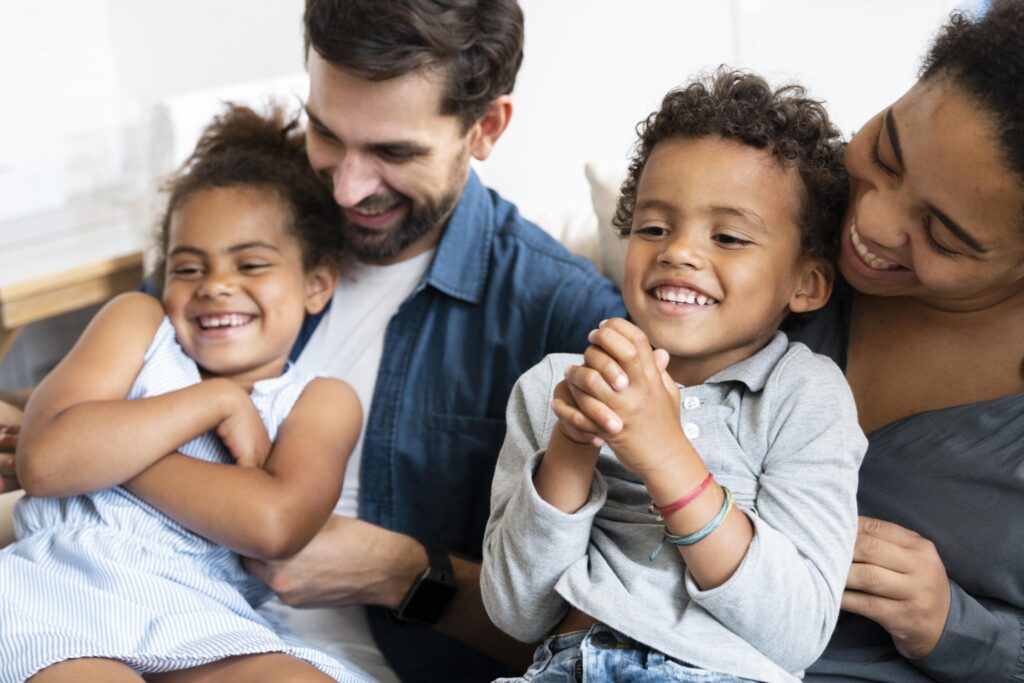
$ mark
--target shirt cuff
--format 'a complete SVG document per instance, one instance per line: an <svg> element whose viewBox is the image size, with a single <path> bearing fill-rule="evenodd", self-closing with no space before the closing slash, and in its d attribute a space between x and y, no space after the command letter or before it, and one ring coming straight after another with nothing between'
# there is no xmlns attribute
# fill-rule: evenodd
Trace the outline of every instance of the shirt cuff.
<svg viewBox="0 0 1024 683"><path fill-rule="evenodd" d="M931 653L923 658L910 661L913 665L934 678L946 681L1024 681L1024 612L1010 608L990 610L950 579L951 603L945 627L938 643Z"/></svg>

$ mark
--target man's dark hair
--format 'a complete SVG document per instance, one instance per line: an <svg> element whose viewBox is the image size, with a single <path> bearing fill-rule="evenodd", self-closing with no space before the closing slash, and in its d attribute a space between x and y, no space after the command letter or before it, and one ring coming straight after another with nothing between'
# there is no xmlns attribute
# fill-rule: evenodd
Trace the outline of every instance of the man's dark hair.
<svg viewBox="0 0 1024 683"><path fill-rule="evenodd" d="M996 0L980 19L961 12L954 12L947 23L940 31L923 63L921 74L922 80L945 76L950 77L991 116L1000 147L1009 168L1016 172L1024 183L1024 0Z"/></svg>
<svg viewBox="0 0 1024 683"><path fill-rule="evenodd" d="M289 232L299 239L303 256L303 267L307 270L324 263L337 263L341 250L338 227L341 222L340 211L330 192L317 178L307 160L302 132L298 127L298 114L288 116L283 105L271 105L265 116L245 106L228 103L225 112L215 118L205 129L194 151L178 171L165 182L164 189L168 194L167 207L157 230L158 262L156 273L157 288L162 289L169 229L174 212L191 196L203 190L215 188L251 188L256 191L273 193L290 210Z"/></svg>
<svg viewBox="0 0 1024 683"><path fill-rule="evenodd" d="M797 169L804 186L798 219L802 231L801 246L803 254L820 259L832 266L838 255L839 228L848 203L848 183L843 161L844 144L838 130L831 122L821 102L807 98L803 87L788 85L773 90L765 80L755 75L722 67L716 73L703 76L683 87L671 91L664 97L660 109L636 126L639 138L612 222L622 236L629 235L635 208L638 183L651 152L660 141L672 138L699 138L721 136L770 153L782 167Z"/></svg>
<svg viewBox="0 0 1024 683"><path fill-rule="evenodd" d="M381 81L424 69L437 69L446 76L441 106L441 114L458 116L466 129L481 117L495 98L512 91L523 56L523 14L516 0L307 0L304 15L305 44L306 52L311 48L327 61L366 80Z"/></svg>

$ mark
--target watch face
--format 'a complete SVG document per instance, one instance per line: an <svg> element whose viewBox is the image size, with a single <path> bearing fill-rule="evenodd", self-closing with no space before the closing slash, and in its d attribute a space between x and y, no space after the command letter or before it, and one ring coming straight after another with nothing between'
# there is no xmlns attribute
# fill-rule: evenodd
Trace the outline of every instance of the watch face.
<svg viewBox="0 0 1024 683"><path fill-rule="evenodd" d="M430 624L435 624L451 600L455 592L455 586L439 582L428 576L420 580L410 598L402 611L402 616Z"/></svg>

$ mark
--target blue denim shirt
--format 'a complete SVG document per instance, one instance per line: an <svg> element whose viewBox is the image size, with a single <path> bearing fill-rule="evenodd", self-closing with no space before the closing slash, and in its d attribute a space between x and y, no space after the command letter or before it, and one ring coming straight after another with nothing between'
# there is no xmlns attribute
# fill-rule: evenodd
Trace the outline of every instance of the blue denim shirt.
<svg viewBox="0 0 1024 683"><path fill-rule="evenodd" d="M428 545L480 561L484 528L488 517L490 484L505 432L505 409L512 387L519 376L552 352L580 352L587 346L587 334L604 318L626 315L620 294L586 259L573 255L541 229L521 217L514 205L487 189L472 171L424 278L389 323L364 441L359 504L359 518L413 537ZM395 621L386 611L370 609L371 627L389 663L406 680L489 680L509 672L475 652L425 627ZM318 321L311 318L291 355L296 358Z"/></svg>

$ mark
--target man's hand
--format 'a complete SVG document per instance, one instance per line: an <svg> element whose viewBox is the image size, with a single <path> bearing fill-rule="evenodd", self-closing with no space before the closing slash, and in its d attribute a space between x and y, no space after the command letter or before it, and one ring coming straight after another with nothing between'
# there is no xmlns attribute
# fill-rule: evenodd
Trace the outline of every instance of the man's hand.
<svg viewBox="0 0 1024 683"><path fill-rule="evenodd" d="M245 558L243 562L246 570L263 580L279 597L283 603L295 607L317 607L355 605L381 605L396 610L414 581L429 564L424 547L412 538L357 519L332 514L321 530L306 547L293 557L280 561L266 562Z"/></svg>
<svg viewBox="0 0 1024 683"><path fill-rule="evenodd" d="M861 516L858 521L858 531L852 563L841 605L844 610L864 616L878 623L889 632L899 653L909 659L920 659L931 653L941 637L950 607L950 592L946 570L933 543L914 532L896 524L873 518Z"/></svg>

